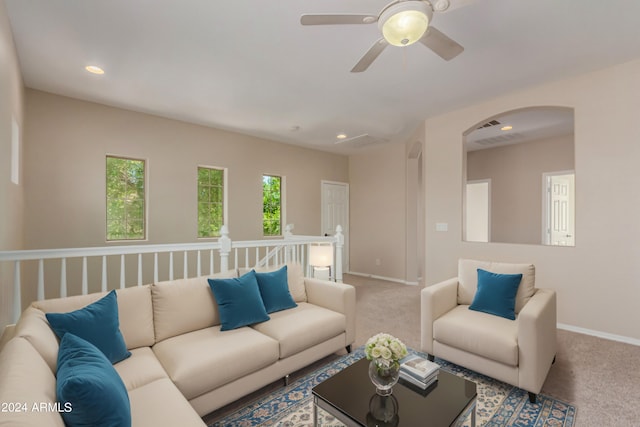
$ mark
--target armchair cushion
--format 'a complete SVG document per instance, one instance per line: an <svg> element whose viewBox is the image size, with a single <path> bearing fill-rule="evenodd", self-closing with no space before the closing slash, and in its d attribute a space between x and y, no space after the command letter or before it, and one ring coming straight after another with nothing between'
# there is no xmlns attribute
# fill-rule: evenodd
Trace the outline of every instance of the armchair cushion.
<svg viewBox="0 0 640 427"><path fill-rule="evenodd" d="M467 305L459 305L436 320L433 325L434 339L443 344L511 366L518 366L518 322L492 315L469 310Z"/></svg>
<svg viewBox="0 0 640 427"><path fill-rule="evenodd" d="M469 308L471 310L479 311L513 320L515 320L515 298L522 278L522 274L501 274L489 272L482 269L477 269L478 279L478 288L472 303Z"/></svg>

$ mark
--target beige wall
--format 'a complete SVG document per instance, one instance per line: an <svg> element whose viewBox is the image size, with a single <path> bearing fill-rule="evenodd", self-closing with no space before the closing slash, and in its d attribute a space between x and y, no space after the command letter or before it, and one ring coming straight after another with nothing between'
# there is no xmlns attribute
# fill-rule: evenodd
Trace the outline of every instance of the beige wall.
<svg viewBox="0 0 640 427"><path fill-rule="evenodd" d="M640 270L636 267L640 254L640 191L640 174L637 167L640 156L640 59L610 68L516 92L426 120L425 124L426 220L426 284L432 284L455 275L457 259L461 257L535 263L537 286L553 288L558 292L558 321L563 324L640 341L640 312L636 309L640 297ZM491 243L462 243L462 167L463 161L462 132L483 119L502 112L529 106L562 106L575 108L576 232L576 247L560 247ZM448 222L449 232L435 232L436 222Z"/></svg>
<svg viewBox="0 0 640 427"><path fill-rule="evenodd" d="M265 173L286 176L286 222L295 224L295 234L319 235L321 226L320 203L321 180L348 181L348 157L288 145L238 134L27 89L25 101L26 121L25 144L25 242L28 249L97 246L108 245L105 241L105 155L109 154L147 159L148 244L197 242L197 209L196 174L198 165L228 167L229 197L229 228L233 240L262 239L262 195L261 176ZM35 297L30 290L23 293L23 302L27 303ZM55 283L46 289L47 298L56 293Z"/></svg>
<svg viewBox="0 0 640 427"><path fill-rule="evenodd" d="M0 1L0 250L19 249L23 247L22 225L23 203L23 182L20 178L18 186L11 181L12 135L12 123L14 119L22 132L23 116L23 86L16 52L4 3ZM0 270L0 328L9 323L13 316L12 308L13 292L11 281L12 273L10 268L3 266Z"/></svg>
<svg viewBox="0 0 640 427"><path fill-rule="evenodd" d="M495 242L542 244L542 197L543 173L574 170L574 150L573 135L565 135L512 145L467 152L467 180L491 179L491 232L490 241Z"/></svg>

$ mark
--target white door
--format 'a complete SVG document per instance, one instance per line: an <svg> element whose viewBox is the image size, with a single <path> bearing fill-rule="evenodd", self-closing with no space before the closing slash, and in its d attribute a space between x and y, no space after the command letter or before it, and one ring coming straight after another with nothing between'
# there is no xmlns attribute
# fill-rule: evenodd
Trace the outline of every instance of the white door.
<svg viewBox="0 0 640 427"><path fill-rule="evenodd" d="M343 228L344 240L343 257L342 262L343 272L349 272L349 185L345 183L321 181L321 225L322 235L329 236L335 235L337 226L339 225Z"/></svg>
<svg viewBox="0 0 640 427"><path fill-rule="evenodd" d="M468 181L466 187L466 229L465 240L471 242L489 242L490 234L490 180L477 180L475 181Z"/></svg>
<svg viewBox="0 0 640 427"><path fill-rule="evenodd" d="M565 173L563 174L546 174L546 199L547 199L545 216L546 220L546 239L545 243L549 245L568 246L575 246L574 195L574 182L575 178L573 173Z"/></svg>

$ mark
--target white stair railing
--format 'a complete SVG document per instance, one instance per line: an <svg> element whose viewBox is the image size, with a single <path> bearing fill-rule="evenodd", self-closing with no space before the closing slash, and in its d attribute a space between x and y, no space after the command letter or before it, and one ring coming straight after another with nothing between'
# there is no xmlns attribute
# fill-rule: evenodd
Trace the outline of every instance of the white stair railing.
<svg viewBox="0 0 640 427"><path fill-rule="evenodd" d="M34 295L37 300L54 297L63 297L76 293L74 289L80 288L79 294L109 290L109 277L118 277L117 287L121 289L130 286L141 286L146 283L155 283L162 280L173 280L175 275L174 263L176 254L182 253L182 278L195 277L231 269L275 266L288 262L297 262L306 267L304 271L310 276L308 249L311 244L330 244L335 248L334 280L342 282L342 257L343 239L341 227L337 227L335 236L326 237L314 236L296 236L291 233L292 226L287 226L283 239L248 241L231 241L227 226L223 226L217 242L179 244L137 245L59 249L0 251L0 269L13 270L13 285L4 283L0 285L13 291L12 317L15 322L23 309L22 293ZM58 287L50 272L60 269ZM143 255L151 258L152 270L148 271L143 268L148 266ZM57 295L47 295L46 289L55 289L58 288ZM133 274L127 274L127 266L135 266ZM216 252L219 259L218 270L215 264ZM119 260L117 263L108 263L110 259ZM77 278L75 274L78 265L80 271ZM161 257L169 260L163 264ZM0 274L1 278L12 274ZM97 264L99 269L90 269ZM70 281L77 286L70 286ZM233 256L233 267L230 263Z"/></svg>

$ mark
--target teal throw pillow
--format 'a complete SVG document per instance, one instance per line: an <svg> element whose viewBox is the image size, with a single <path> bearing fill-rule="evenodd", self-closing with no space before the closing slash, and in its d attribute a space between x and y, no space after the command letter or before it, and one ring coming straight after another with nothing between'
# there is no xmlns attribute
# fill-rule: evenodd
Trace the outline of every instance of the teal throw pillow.
<svg viewBox="0 0 640 427"><path fill-rule="evenodd" d="M217 302L220 314L221 326L221 331L230 330L249 325L266 321L270 319L267 313L262 299L260 294L255 271L253 270L238 278L220 279L208 279L209 284Z"/></svg>
<svg viewBox="0 0 640 427"><path fill-rule="evenodd" d="M515 299L519 285L522 279L522 274L502 274L494 273L481 269L477 269L478 279L477 290L471 305L469 309L486 313L506 318L511 320L515 320Z"/></svg>
<svg viewBox="0 0 640 427"><path fill-rule="evenodd" d="M116 292L112 291L101 299L81 309L67 313L46 313L46 317L51 327L60 340L67 333L71 333L91 343L104 353L111 363L116 363L129 357L132 354L128 351L119 327L118 309Z"/></svg>
<svg viewBox="0 0 640 427"><path fill-rule="evenodd" d="M125 385L111 363L99 349L90 343L70 333L65 333L60 344L57 361L56 390L57 399L60 404L62 417L67 427L93 426L110 427L130 427L132 422L129 397Z"/></svg>
<svg viewBox="0 0 640 427"><path fill-rule="evenodd" d="M264 273L256 272L256 277L263 302L266 309L267 313L271 313L296 307L297 305L290 294L287 276L287 267L286 265L278 270Z"/></svg>

